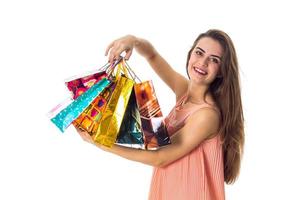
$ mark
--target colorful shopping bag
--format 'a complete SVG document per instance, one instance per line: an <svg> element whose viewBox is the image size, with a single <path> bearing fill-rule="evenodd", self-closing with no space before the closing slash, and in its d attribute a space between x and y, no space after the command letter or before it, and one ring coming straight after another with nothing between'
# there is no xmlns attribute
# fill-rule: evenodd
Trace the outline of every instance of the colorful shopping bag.
<svg viewBox="0 0 300 200"><path fill-rule="evenodd" d="M88 132L91 136L95 134L101 121L103 114L105 111L108 102L113 92L115 87L115 83L113 82L112 81L111 85L106 88L81 114L78 118L73 121L72 123L74 126L79 128Z"/></svg>
<svg viewBox="0 0 300 200"><path fill-rule="evenodd" d="M136 79L131 73L128 73L127 68L123 68L125 60L121 59L118 61L118 65L114 69L110 69L110 74L113 76L109 78L112 80L111 86L107 87L85 110L77 119L73 121L73 125L88 132L91 136L95 137L96 130L101 126L103 117L109 101L116 86L116 80L121 74L123 71L124 76ZM143 148L143 134L141 130L141 125L140 118L137 106L134 95L131 95L129 102L124 115L116 143L129 145L132 147L136 147Z"/></svg>
<svg viewBox="0 0 300 200"><path fill-rule="evenodd" d="M72 121L76 119L90 104L110 83L110 81L106 78L104 78L98 82L94 85L91 88L81 95L75 100L65 108L62 110L54 117L51 120L63 133L67 127L72 123Z"/></svg>
<svg viewBox="0 0 300 200"><path fill-rule="evenodd" d="M91 135L94 141L107 146L110 147L116 140L125 112L133 86L134 81L131 80L126 68L123 67L123 63L121 59L111 68L110 67L109 78L112 81L111 85L104 90L81 114L77 119L73 121L73 125L86 131ZM84 95L85 93L81 94ZM81 96L77 97L80 98Z"/></svg>
<svg viewBox="0 0 300 200"><path fill-rule="evenodd" d="M120 129L127 105L131 94L134 83L134 81L123 75L118 77L117 76L116 84L115 88L105 110L102 117L101 124L99 125L96 133L93 137L94 141L106 146L111 147L115 142L117 138L118 133Z"/></svg>
<svg viewBox="0 0 300 200"><path fill-rule="evenodd" d="M86 91L92 86L103 78L108 76L105 70L102 69L104 68L102 68L95 71L89 72L88 74L79 76L80 77L73 77L68 80L65 81L65 83L69 91L71 92L73 100L74 99L76 99L82 94Z"/></svg>
<svg viewBox="0 0 300 200"><path fill-rule="evenodd" d="M155 93L154 88L152 81L146 81L139 83L135 84L134 87L137 103L139 110L141 118L142 125L142 129L144 134L144 141L146 149L151 149L170 144L170 139L167 132L160 107Z"/></svg>
<svg viewBox="0 0 300 200"><path fill-rule="evenodd" d="M108 99L111 95L115 84L111 81L110 85L105 88L93 101L80 115L80 116L71 123L75 126L86 131L92 135L97 130L97 126L107 103ZM72 95L72 99L76 99L82 94L99 81L105 77L111 79L110 75L113 67L118 63L111 65L108 63L99 69L83 74L71 77L65 81L65 84Z"/></svg>
<svg viewBox="0 0 300 200"><path fill-rule="evenodd" d="M140 114L137 106L135 94L134 90L133 90L130 97L125 113L125 115L121 125L120 131L119 131L116 143L121 144L128 145L132 147L143 148L144 148L143 132L142 131Z"/></svg>
<svg viewBox="0 0 300 200"><path fill-rule="evenodd" d="M110 72L109 68L111 64L107 64L102 67L96 72L89 73L83 76L70 78L69 81L65 81L68 88L72 93L72 101L68 103L68 105L65 104L59 105L50 111L49 116L51 116L51 120L63 133L67 127L71 124L73 120L77 118L94 99L112 82L107 79L108 75L107 72ZM80 90L84 86L85 91L90 90L77 99L81 93L80 94Z"/></svg>

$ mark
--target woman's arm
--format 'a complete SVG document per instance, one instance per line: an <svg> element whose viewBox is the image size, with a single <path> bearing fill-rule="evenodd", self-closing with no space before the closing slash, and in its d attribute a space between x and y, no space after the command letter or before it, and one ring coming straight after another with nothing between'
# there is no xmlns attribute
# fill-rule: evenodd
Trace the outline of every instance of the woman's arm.
<svg viewBox="0 0 300 200"><path fill-rule="evenodd" d="M167 165L171 163L185 155L191 151L199 145L202 141L216 133L217 133L219 125L219 117L215 110L208 108L203 108L192 114L188 119L184 127L172 136L171 140L172 140L171 144L164 147L162 147L157 150L146 150L130 148L122 146L117 145L113 145L113 148L108 148L102 145L94 143L89 137L89 135L80 131L79 132L82 137L102 149L130 160L140 162L149 165L158 167L162 167Z"/></svg>
<svg viewBox="0 0 300 200"><path fill-rule="evenodd" d="M108 46L106 50L105 55L109 55L109 62L113 63L112 62L119 57L122 52L126 52L125 59L129 59L131 55L134 47L137 52L145 58L153 69L159 76L170 88L176 95L178 97L182 95L186 90L188 86L188 80L173 69L168 63L156 50L150 42L144 39L136 37L131 35L127 35L114 41Z"/></svg>

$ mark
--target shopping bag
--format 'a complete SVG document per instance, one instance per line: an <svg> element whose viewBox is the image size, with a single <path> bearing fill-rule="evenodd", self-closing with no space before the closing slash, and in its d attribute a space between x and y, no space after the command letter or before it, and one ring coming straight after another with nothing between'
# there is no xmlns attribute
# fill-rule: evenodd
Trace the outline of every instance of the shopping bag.
<svg viewBox="0 0 300 200"><path fill-rule="evenodd" d="M140 148L144 148L143 131L142 133L140 113L137 106L135 94L134 90L133 90L130 97L125 113L124 119L123 119L120 130L118 134L116 143L132 147Z"/></svg>
<svg viewBox="0 0 300 200"><path fill-rule="evenodd" d="M79 117L72 122L72 124L76 127L81 129L87 132L92 136L96 133L97 130L99 125L100 125L103 114L104 113L108 102L113 92L115 87L115 83L113 81L109 86L105 88L103 92L99 94L93 102L81 113Z"/></svg>
<svg viewBox="0 0 300 200"><path fill-rule="evenodd" d="M152 81L146 81L134 84L134 89L139 110L141 118L142 128L144 136L144 141L146 149L154 149L165 145L170 144L170 139L167 132L164 121L162 113L153 87Z"/></svg>
<svg viewBox="0 0 300 200"><path fill-rule="evenodd" d="M73 125L78 128L87 132L92 136L96 133L97 130L99 125L101 125L103 115L114 90L116 85L116 77L117 77L121 76L122 70L122 66L120 66L121 59L120 59L115 62L113 66L108 67L106 71L111 82L109 86L105 88L103 92L99 94L93 102L82 112L78 118L73 121ZM77 78L75 83L79 82L80 81L90 79L95 81L88 81L90 82L89 87L93 85L96 81L94 77L101 77L101 73L99 76L99 72L95 71L97 73L88 75L88 76ZM66 82L66 86L67 85L69 90L75 95L73 91L78 89L78 87L75 87L74 80L70 82ZM69 87L70 85L74 87ZM88 77L92 77L92 79L90 78Z"/></svg>
<svg viewBox="0 0 300 200"><path fill-rule="evenodd" d="M125 112L132 90L135 81L129 78L126 68L124 68L122 62L116 66L120 68L119 69L123 70L124 74L115 76L115 80L116 84L113 92L108 102L104 113L103 114L100 125L99 125L95 135L92 136L94 141L103 145L110 147L116 142L117 136L120 129L121 125Z"/></svg>
<svg viewBox="0 0 300 200"><path fill-rule="evenodd" d="M110 64L108 63L102 67L95 73L90 73L84 76L72 78L68 81L66 81L67 88L72 92L72 101L67 104L61 104L51 110L48 116L51 116L51 120L63 133L67 127L71 124L73 120L77 118L94 99L112 82L107 79L108 75L107 72L110 72L109 68ZM82 86L84 86L87 92L82 95L78 98L80 94L78 89ZM92 79L94 84L90 84ZM93 79L90 78L93 77Z"/></svg>
<svg viewBox="0 0 300 200"><path fill-rule="evenodd" d="M110 82L105 76L104 78L91 87L91 88L81 95L75 100L65 108L59 112L56 116L55 116L50 120L62 131L60 132L64 132L67 127L72 123L72 121L76 119L90 104L110 83Z"/></svg>
<svg viewBox="0 0 300 200"><path fill-rule="evenodd" d="M77 98L91 87L96 83L105 77L107 77L108 76L106 70L108 68L106 64L105 66L101 68L94 71L89 72L86 74L81 75L69 78L69 79L65 81L65 84L70 92L71 92L72 96L73 99L77 99Z"/></svg>
<svg viewBox="0 0 300 200"><path fill-rule="evenodd" d="M73 99L76 99L82 94L99 81L105 77L107 77L111 82L93 101L79 116L79 117L72 122L74 126L75 126L86 131L92 135L96 130L103 111L105 108L108 99L114 88L114 84L111 79L110 74L113 67L116 63L112 65L108 63L99 69L90 72L76 76L70 78L65 81L65 84L70 92Z"/></svg>
<svg viewBox="0 0 300 200"><path fill-rule="evenodd" d="M112 80L112 84L103 91L76 120L73 121L73 125L78 128L84 130L94 137L97 129L102 123L102 118L105 112L107 105L116 86L116 82ZM118 135L118 137L115 142L119 144L128 145L132 147L143 148L143 134L141 130L141 125L140 118L135 99L135 96L131 94L128 105L125 109L126 110L122 122ZM128 73L127 68L123 68L125 60L121 58L117 67L111 70L112 77L109 79L113 80L120 75L122 71L124 76L129 77L135 81L135 77L130 73ZM113 71L117 71L114 75Z"/></svg>

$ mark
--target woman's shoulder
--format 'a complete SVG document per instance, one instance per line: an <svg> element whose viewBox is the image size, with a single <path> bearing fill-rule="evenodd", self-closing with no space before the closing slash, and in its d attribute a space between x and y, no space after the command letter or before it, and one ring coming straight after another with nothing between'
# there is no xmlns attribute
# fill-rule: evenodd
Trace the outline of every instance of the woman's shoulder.
<svg viewBox="0 0 300 200"><path fill-rule="evenodd" d="M215 102L211 101L210 102L206 102L200 105L199 106L199 110L202 109L206 109L215 111L218 115L220 114L220 110Z"/></svg>
<svg viewBox="0 0 300 200"><path fill-rule="evenodd" d="M206 102L198 105L194 105L191 113L189 114L192 115L201 115L206 116L208 115L215 116L219 117L220 112L217 106L215 105L217 104L211 103Z"/></svg>
<svg viewBox="0 0 300 200"><path fill-rule="evenodd" d="M214 138L219 132L220 122L220 117L214 106L210 104L202 104L197 107L199 108L192 111L190 113L187 117L184 122L184 126L190 127L194 127L192 131L197 131L198 127L200 132L205 132L208 136L204 139L207 140Z"/></svg>
<svg viewBox="0 0 300 200"><path fill-rule="evenodd" d="M214 127L216 126L218 127L220 123L220 112L217 106L212 101L211 103L207 102L199 105L195 105L191 110L186 120L189 118L195 119L199 119L203 118L209 125Z"/></svg>
<svg viewBox="0 0 300 200"><path fill-rule="evenodd" d="M214 105L206 103L202 103L204 104L201 104L193 107L195 108L191 110L188 117L189 119L195 119L193 120L191 121L197 122L197 120L194 120L197 119L203 121L205 121L205 123L209 124L212 126L219 125L220 119L218 108Z"/></svg>

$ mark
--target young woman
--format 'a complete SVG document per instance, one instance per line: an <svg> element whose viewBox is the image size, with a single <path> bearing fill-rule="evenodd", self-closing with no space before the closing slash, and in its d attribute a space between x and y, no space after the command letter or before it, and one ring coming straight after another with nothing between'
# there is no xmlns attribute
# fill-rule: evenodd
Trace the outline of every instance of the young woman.
<svg viewBox="0 0 300 200"><path fill-rule="evenodd" d="M134 48L146 59L154 70L176 95L176 104L169 114L165 119L166 126L171 139L171 144L154 151L150 151L128 148L116 145L109 149L98 144L94 144L102 149L131 160L154 166L152 181L149 196L149 200L225 200L224 183L232 183L238 178L244 142L244 123L240 89L238 64L234 45L227 34L219 30L209 30L197 37L187 56L186 68L189 79L187 79L173 70L148 41L131 35L123 37L114 41L107 47L106 52L111 63L120 56L121 52L126 52L125 59L129 59ZM77 130L83 139L89 142L94 143L87 133Z"/></svg>

